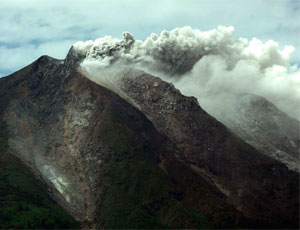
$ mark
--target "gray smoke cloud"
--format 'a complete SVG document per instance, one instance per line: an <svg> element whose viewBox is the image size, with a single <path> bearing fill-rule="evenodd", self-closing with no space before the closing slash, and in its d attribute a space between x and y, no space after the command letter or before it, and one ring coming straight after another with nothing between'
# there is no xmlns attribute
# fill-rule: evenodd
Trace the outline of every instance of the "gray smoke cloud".
<svg viewBox="0 0 300 230"><path fill-rule="evenodd" d="M300 71L298 66L290 64L290 59L294 50L293 46L286 46L280 50L279 44L272 40L263 42L256 38L249 40L245 38L234 39L234 28L219 26L216 30L202 31L189 27L177 28L171 31L162 31L160 35L153 34L144 41L137 40L129 33L123 33L123 39L118 39L107 36L98 39L94 41L78 42L73 45L75 51L86 56L81 65L81 69L89 78L118 92L118 79L131 69L131 74L138 74L132 69L139 69L157 76L172 83L184 94L188 96L195 96L204 109L221 121L228 117L232 118L237 109L237 101L240 94L249 93L260 95L269 100L289 115L299 119L300 83Z"/></svg>

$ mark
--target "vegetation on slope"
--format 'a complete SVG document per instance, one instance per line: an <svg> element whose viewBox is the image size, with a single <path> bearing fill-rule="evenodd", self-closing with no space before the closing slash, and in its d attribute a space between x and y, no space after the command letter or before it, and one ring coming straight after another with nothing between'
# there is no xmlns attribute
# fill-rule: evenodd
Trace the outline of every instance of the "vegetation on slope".
<svg viewBox="0 0 300 230"><path fill-rule="evenodd" d="M21 162L13 156L7 152L8 144L6 131L3 124L0 127L0 228L3 229L55 229L64 229L68 228L75 229L79 229L79 224L76 222L60 207L47 195L43 189L41 182L37 180Z"/></svg>
<svg viewBox="0 0 300 230"><path fill-rule="evenodd" d="M214 218L201 212L192 204L188 202L184 197L185 189L173 180L172 180L160 169L155 161L155 148L147 145L151 144L141 141L137 142L139 133L131 130L128 126L133 118L123 113L118 113L118 108L114 108L117 110L105 117L104 132L103 141L111 146L114 151L114 153L106 163L103 172L103 176L104 198L99 206L104 228L152 228L160 229L165 228L201 228L205 229L219 227L236 228L236 224L231 216L231 212L227 215L222 212L223 220ZM224 208L222 211L230 210L223 206L224 201L216 195L207 191L206 196L210 196L209 200L214 199L220 203L215 204L216 208L206 206L205 209L209 209L219 210L219 204ZM144 130L148 130L144 126Z"/></svg>

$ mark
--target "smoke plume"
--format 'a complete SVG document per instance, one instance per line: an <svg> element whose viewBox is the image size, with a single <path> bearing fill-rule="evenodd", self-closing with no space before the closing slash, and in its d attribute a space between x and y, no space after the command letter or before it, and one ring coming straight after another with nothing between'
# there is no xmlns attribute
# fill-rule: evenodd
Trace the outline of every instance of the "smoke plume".
<svg viewBox="0 0 300 230"><path fill-rule="evenodd" d="M160 35L153 34L144 41L137 40L129 33L123 33L123 39L117 39L107 36L94 41L78 42L73 45L75 51L86 56L81 64L81 68L92 80L118 91L117 83L119 78L129 71L136 74L135 69L146 71L174 84L184 95L196 97L203 108L221 121L227 116L231 117L237 110L236 105L240 94L249 93L256 94L264 97L276 105L283 111L299 120L300 82L300 73L299 66L290 64L290 58L295 49L291 46L286 46L280 50L279 44L272 40L263 42L254 37L251 41L245 38L234 39L234 27L219 27L214 30L202 31L189 27L177 28L171 31L162 31Z"/></svg>

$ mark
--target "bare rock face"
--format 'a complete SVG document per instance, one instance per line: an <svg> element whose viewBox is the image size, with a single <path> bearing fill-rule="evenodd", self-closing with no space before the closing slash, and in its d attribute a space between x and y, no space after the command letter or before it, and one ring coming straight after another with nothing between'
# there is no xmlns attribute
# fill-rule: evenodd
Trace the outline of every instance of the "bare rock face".
<svg viewBox="0 0 300 230"><path fill-rule="evenodd" d="M8 131L8 146L12 154L21 159L44 184L51 196L77 220L81 223L81 228L263 228L272 227L298 228L299 213L298 184L299 174L289 170L285 165L261 153L240 139L222 124L205 112L199 105L195 98L182 96L173 86L153 76L146 74L132 78L128 77L122 78L121 88L130 100L129 102L110 90L94 83L76 70L77 64L82 58L71 50L64 62L44 56L29 66L6 78L0 79L0 94L1 121L6 124Z"/></svg>

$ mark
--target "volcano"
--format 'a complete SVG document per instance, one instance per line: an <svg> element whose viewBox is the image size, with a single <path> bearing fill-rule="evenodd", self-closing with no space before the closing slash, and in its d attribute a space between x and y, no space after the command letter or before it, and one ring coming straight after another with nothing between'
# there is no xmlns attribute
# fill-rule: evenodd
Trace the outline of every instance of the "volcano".
<svg viewBox="0 0 300 230"><path fill-rule="evenodd" d="M1 201L0 224L2 228L90 228L145 228L280 228L299 228L299 174L297 166L299 157L299 121L287 115L265 98L251 94L246 94L239 98L240 112L238 122L220 121L205 111L196 98L183 95L173 84L144 70L133 68L121 68L117 71L98 71L102 78L96 79L85 69L80 68L81 63L86 59L86 55L77 51L74 45L64 60L59 60L44 55L28 66L0 80L0 185ZM95 50L94 56L102 56L101 60L122 50L129 50L135 41L127 34L123 43L107 48L105 53ZM182 57L172 64L172 74L182 74L191 70L194 63L179 62L186 59ZM108 81L102 79L118 79Z"/></svg>

